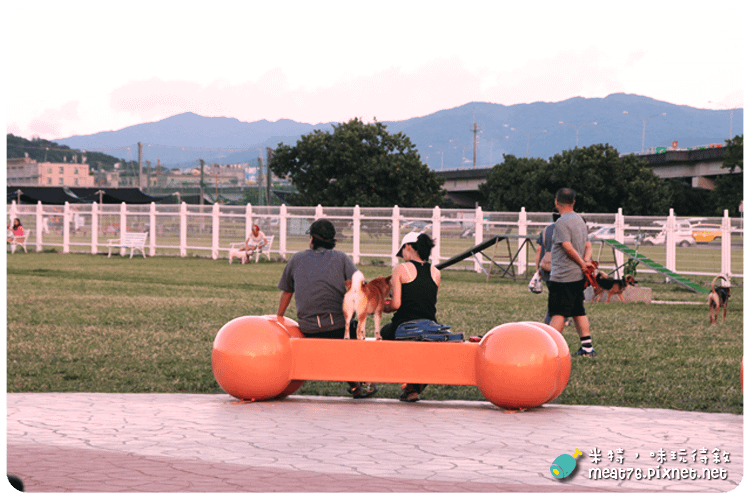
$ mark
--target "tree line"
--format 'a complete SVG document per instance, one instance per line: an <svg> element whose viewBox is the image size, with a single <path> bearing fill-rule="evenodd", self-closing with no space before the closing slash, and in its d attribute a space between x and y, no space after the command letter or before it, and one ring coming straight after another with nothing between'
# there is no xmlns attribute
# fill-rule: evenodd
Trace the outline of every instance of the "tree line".
<svg viewBox="0 0 750 500"><path fill-rule="evenodd" d="M131 163L137 164L136 161L127 162L123 159L119 159L101 152L89 151L85 152L41 138L34 138L30 140L7 133L6 140L6 158L22 158L27 154L32 159L38 162L67 163L73 162L73 156L76 156L77 162L82 163L83 157L87 158L85 162L94 167L109 171L114 170L114 165L118 162L122 164Z"/></svg>
<svg viewBox="0 0 750 500"><path fill-rule="evenodd" d="M489 211L519 211L522 207L531 212L552 212L555 192L561 187L571 187L578 193L576 209L591 213L614 213L621 207L625 215L649 215L666 214L671 207L679 215L722 215L725 208L736 217L742 198L742 135L727 141L724 165L732 173L715 177L715 190L692 188L689 179L664 180L655 175L645 161L634 155L620 156L615 148L605 143L564 151L547 160L504 155L503 162L494 166L479 189L483 199L482 208ZM402 133L391 134L380 121L367 124L356 118L334 126L332 132L317 130L301 138L294 146L279 144L269 165L275 175L290 179L297 191L290 200L299 205L350 206L450 207L442 177L424 164L410 139Z"/></svg>

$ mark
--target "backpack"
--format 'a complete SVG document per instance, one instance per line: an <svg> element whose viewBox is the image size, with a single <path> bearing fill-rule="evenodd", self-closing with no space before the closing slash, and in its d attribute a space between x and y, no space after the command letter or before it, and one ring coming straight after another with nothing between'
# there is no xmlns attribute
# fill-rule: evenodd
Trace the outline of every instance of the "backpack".
<svg viewBox="0 0 750 500"><path fill-rule="evenodd" d="M443 325L427 319L419 319L405 322L398 326L395 332L395 340L430 341L447 341L462 342L464 338L462 333L451 333L451 325Z"/></svg>
<svg viewBox="0 0 750 500"><path fill-rule="evenodd" d="M551 251L546 251L546 227L542 234L543 243L543 247L545 252L540 262L540 267L543 271L550 272L551 270Z"/></svg>

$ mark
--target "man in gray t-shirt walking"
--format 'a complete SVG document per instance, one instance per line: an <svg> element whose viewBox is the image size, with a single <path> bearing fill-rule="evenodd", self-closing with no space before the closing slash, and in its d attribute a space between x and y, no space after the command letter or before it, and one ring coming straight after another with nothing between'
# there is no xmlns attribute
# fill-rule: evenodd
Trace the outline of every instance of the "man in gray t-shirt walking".
<svg viewBox="0 0 750 500"><path fill-rule="evenodd" d="M572 317L581 342L581 348L573 355L582 356L597 356L591 341L589 322L584 307L585 272L589 269L593 269L595 265L591 262L592 246L588 239L588 230L581 216L574 211L575 193L571 188L562 188L556 193L555 204L560 216L555 225L552 249L551 274L548 284L549 291L548 310L551 317L550 325L562 333L565 317Z"/></svg>

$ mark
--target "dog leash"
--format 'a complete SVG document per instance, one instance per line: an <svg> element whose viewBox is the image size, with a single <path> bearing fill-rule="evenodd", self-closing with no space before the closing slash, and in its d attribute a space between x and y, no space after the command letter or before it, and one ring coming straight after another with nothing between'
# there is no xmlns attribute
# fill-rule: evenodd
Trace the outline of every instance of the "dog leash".
<svg viewBox="0 0 750 500"><path fill-rule="evenodd" d="M599 265L598 261L592 261L593 269L587 269L584 273L585 278L586 282L584 288L591 286L596 289L598 285L596 281L596 270L598 269Z"/></svg>

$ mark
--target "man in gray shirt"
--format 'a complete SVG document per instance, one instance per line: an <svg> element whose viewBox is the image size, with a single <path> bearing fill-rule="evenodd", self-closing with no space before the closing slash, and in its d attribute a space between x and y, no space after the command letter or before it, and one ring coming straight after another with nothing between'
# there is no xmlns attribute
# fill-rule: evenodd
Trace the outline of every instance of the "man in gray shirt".
<svg viewBox="0 0 750 500"><path fill-rule="evenodd" d="M302 333L307 337L335 339L343 339L345 331L345 318L343 312L343 298L346 292L345 281L350 280L357 268L346 254L334 249L336 242L336 232L332 223L326 219L319 219L312 223L308 231L310 235L310 248L294 254L286 265L277 287L282 291L276 316L283 316L294 295L297 312L297 322ZM356 398L369 397L376 392L374 385L349 381L351 394Z"/></svg>
<svg viewBox="0 0 750 500"><path fill-rule="evenodd" d="M282 317L294 294L297 311L297 319L300 329L307 337L328 338L343 338L345 322L342 306L346 290L344 281L351 280L353 274L357 269L351 260L345 253L333 249L335 245L335 230L331 222L326 219L319 219L312 224L309 231L311 238L310 249L295 253L286 265L277 287L282 291L279 308L277 315Z"/></svg>
<svg viewBox="0 0 750 500"><path fill-rule="evenodd" d="M588 230L581 216L574 211L575 193L571 188L562 188L556 193L555 204L560 216L555 225L552 249L551 273L548 285L549 290L548 311L551 316L550 325L562 333L565 317L572 317L581 342L581 348L573 355L582 356L597 356L591 340L589 323L584 306L585 272L595 266L591 261L592 247L588 239Z"/></svg>

